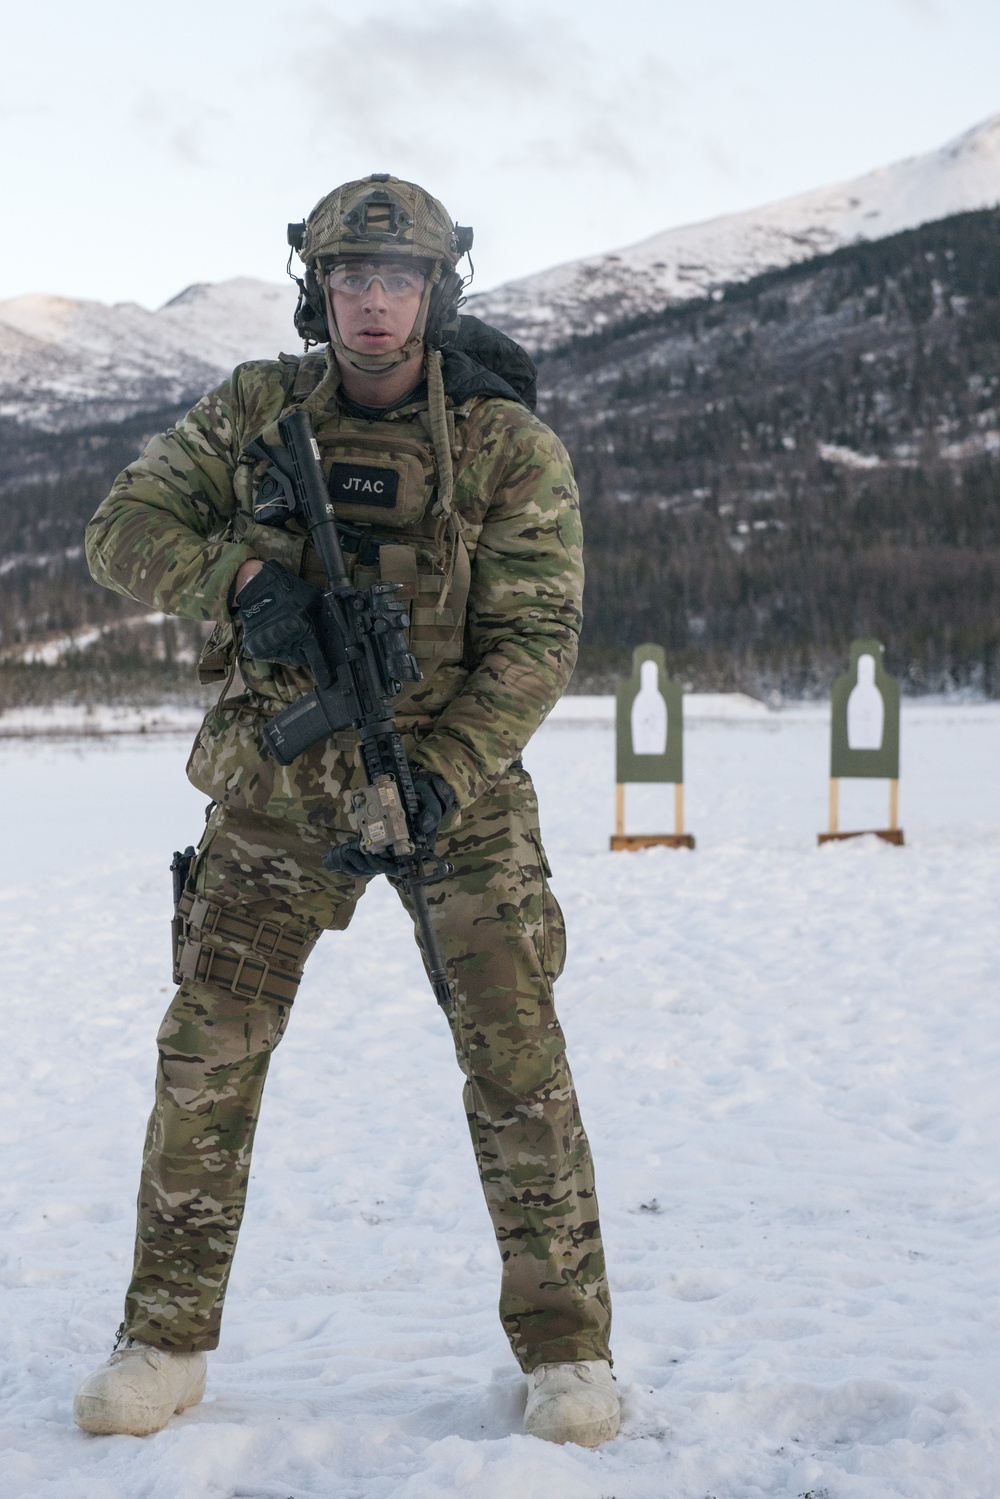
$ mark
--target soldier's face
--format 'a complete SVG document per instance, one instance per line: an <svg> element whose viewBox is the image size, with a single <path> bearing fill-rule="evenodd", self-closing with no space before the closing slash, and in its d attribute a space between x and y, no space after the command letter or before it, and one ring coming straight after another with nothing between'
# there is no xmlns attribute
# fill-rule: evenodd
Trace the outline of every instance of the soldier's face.
<svg viewBox="0 0 1000 1499"><path fill-rule="evenodd" d="M376 353L393 352L403 347L412 331L421 303L422 287L418 286L403 295L389 295L381 280L376 276L360 295L353 295L331 288L330 293L332 307L342 341L347 348L360 353Z"/></svg>

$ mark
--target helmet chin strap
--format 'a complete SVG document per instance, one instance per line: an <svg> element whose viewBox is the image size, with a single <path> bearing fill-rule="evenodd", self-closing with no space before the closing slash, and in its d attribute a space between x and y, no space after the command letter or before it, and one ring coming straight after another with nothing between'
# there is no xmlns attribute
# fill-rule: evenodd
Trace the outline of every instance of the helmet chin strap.
<svg viewBox="0 0 1000 1499"><path fill-rule="evenodd" d="M348 348L343 342L335 316L329 287L324 274L322 283L330 342L339 363L345 363L360 371L370 374L386 373L416 357L421 357L424 352L424 335L432 291L441 277L441 265L438 261L432 275L427 278L419 307L408 338L400 349L380 354L366 354Z"/></svg>

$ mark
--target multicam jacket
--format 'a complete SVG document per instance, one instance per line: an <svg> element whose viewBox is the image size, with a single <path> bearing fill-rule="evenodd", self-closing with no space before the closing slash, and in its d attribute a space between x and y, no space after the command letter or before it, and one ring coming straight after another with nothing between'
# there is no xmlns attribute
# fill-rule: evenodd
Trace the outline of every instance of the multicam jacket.
<svg viewBox="0 0 1000 1499"><path fill-rule="evenodd" d="M556 436L523 406L505 384L462 354L445 355L443 372L454 481L452 534L446 534L435 511L437 477L426 398L415 400L375 422L347 415L337 398L338 372L323 353L242 365L122 473L87 529L87 558L97 582L168 613L217 623L202 659L201 680L229 680L239 649L238 629L228 610L229 587L244 560L271 557L316 583L324 582L309 539L293 518L283 526L261 524L273 486L266 460L247 449L258 437L273 438L280 413L300 404L310 413L355 580L360 586L380 576L401 583L412 620L411 643L425 676L397 698L397 722L412 759L452 785L459 809L475 801L513 762L564 690L576 660L583 579L578 497L568 456ZM192 782L216 803L346 829L348 786L357 779L356 734L336 733L284 768L261 752L258 733L262 720L310 690L312 680L302 669L239 659L245 692L223 698L204 719L187 770ZM396 476L377 492L364 488L371 470Z"/></svg>

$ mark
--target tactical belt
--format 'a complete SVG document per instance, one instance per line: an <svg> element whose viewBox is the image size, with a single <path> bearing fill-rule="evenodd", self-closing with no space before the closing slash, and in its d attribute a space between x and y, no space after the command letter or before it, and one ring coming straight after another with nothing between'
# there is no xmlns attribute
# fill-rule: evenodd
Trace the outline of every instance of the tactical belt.
<svg viewBox="0 0 1000 1499"><path fill-rule="evenodd" d="M185 890L178 906L181 940L175 959L175 981L188 980L228 991L241 998L292 1003L301 980L304 962L313 939L294 935L276 922L265 919L257 920L209 901L204 897ZM238 952L224 950L234 944L249 950ZM209 945L203 938L212 937L217 945Z"/></svg>

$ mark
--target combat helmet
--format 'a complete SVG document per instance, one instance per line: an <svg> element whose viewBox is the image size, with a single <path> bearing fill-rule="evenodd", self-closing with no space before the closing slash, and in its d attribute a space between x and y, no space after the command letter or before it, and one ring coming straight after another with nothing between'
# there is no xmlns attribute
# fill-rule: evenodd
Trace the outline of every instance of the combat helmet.
<svg viewBox="0 0 1000 1499"><path fill-rule="evenodd" d="M294 277L299 287L299 299L294 318L296 329L307 344L331 342L339 357L364 370L386 369L415 356L426 343L437 348L456 325L462 293L471 277L464 278L455 270L459 260L472 248L473 230L453 223L443 205L418 185L383 173L374 173L365 178L344 184L320 200L305 221L288 225L288 242L306 266L304 278ZM365 355L344 348L338 333L323 273L340 259L353 256L383 259L398 257L426 262L430 270L413 331L403 348L392 353Z"/></svg>

